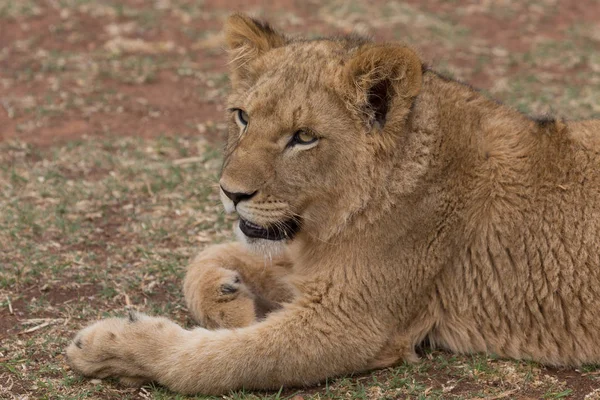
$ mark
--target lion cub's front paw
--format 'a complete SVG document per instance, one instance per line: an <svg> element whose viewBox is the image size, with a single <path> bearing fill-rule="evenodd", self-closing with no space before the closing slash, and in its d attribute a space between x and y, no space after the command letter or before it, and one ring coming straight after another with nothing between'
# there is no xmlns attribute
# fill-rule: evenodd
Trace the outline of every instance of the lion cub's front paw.
<svg viewBox="0 0 600 400"><path fill-rule="evenodd" d="M244 282L240 274L232 270L220 267L207 267L199 273L186 276L184 291L187 304L193 316L204 327L210 329L244 327L256 322L258 318L256 311L256 297Z"/></svg>
<svg viewBox="0 0 600 400"><path fill-rule="evenodd" d="M131 312L128 318L111 318L96 322L80 331L66 350L67 361L73 370L85 376L97 378L119 377L126 383L142 384L153 379L150 369L152 357L156 357L158 351L153 352L159 345L161 331L168 329L167 324L177 325L165 319L150 317L139 313Z"/></svg>

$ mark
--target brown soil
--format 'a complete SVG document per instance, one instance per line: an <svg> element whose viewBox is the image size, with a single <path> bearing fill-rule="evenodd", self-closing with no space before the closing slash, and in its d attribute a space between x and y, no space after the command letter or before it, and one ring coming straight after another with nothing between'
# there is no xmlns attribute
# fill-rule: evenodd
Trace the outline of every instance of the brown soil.
<svg viewBox="0 0 600 400"><path fill-rule="evenodd" d="M11 299L12 313L8 307L0 309L0 340L11 335L19 334L28 335L23 332L32 326L23 327L22 322L26 321L32 315L28 308L28 303L34 298L39 298L43 296L48 302L49 309L54 308L59 309L63 306L74 301L78 301L90 304L90 299L94 299L99 291L99 287L94 285L76 285L64 283L62 285L55 283L47 287L36 285L23 288L20 292L21 296L16 299ZM57 312L48 310L36 312L34 318L57 318Z"/></svg>

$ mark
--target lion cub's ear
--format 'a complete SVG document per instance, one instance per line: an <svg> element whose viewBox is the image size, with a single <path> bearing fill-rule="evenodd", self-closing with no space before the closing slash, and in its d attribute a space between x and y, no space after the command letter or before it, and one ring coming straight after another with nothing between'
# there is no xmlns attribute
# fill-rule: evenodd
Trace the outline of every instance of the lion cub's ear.
<svg viewBox="0 0 600 400"><path fill-rule="evenodd" d="M250 71L247 67L248 63L259 56L274 48L283 46L287 43L287 39L281 34L277 32L267 24L258 21L243 14L232 14L228 19L224 27L225 37L226 43L230 52L230 63L232 71L232 80L240 79L244 79Z"/></svg>
<svg viewBox="0 0 600 400"><path fill-rule="evenodd" d="M354 108L364 113L369 127L383 128L393 114L402 118L406 116L413 101L421 89L422 79L422 64L420 59L414 51L407 47L394 44L367 44L358 49L346 66L344 76L346 89Z"/></svg>

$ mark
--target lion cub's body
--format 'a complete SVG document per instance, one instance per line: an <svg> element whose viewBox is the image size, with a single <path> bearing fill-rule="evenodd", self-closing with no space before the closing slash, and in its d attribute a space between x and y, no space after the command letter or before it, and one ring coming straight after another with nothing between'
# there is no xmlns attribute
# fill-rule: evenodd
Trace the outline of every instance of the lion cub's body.
<svg viewBox="0 0 600 400"><path fill-rule="evenodd" d="M257 256L240 244L226 244L204 251L190 266L184 287L189 309L206 327L239 329L186 331L165 319L104 320L82 331L67 352L73 367L86 375L156 380L181 392L217 393L238 388L265 388L314 383L334 375L390 365L403 359L414 359L414 347L428 337L433 344L458 352L489 352L504 357L531 359L558 366L600 362L600 122L537 121L487 99L475 90L425 69L413 51L398 45L375 45L362 40L289 41L268 27L242 16L233 16L226 30L232 53L232 94L228 106L246 112L242 128L231 125L221 184L228 192L251 193L235 207L242 218L267 226L291 216L301 221L301 229L280 254L271 254L267 241L249 240L265 248L267 256ZM319 139L315 146L290 145L290 136L301 127Z"/></svg>
<svg viewBox="0 0 600 400"><path fill-rule="evenodd" d="M434 259L426 268L437 264L438 275L433 281L419 317L431 341L454 351L463 352L487 351L504 357L532 359L550 364L569 365L596 362L600 359L600 242L600 122L531 121L525 116L485 99L468 87L432 75L425 83L418 102L423 104L421 113L417 104L415 120L426 121L415 130L429 131L431 121L426 115L436 116L440 151L434 158L441 171L429 189L440 212L436 229L428 232L431 241L422 256Z"/></svg>

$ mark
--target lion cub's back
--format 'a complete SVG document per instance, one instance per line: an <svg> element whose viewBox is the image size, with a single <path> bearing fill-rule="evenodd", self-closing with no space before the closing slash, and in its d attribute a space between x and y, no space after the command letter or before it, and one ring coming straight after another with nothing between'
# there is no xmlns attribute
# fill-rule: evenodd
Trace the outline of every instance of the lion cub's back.
<svg viewBox="0 0 600 400"><path fill-rule="evenodd" d="M444 311L430 337L436 343L459 352L485 351L512 358L526 358L557 365L575 365L600 362L600 235L600 121L570 122L566 124L554 121L532 136L526 136L529 153L524 157L510 159L509 167L522 165L519 174L512 174L508 185L490 185L486 202L479 201L478 211L474 232L465 248L455 266L442 275L436 288ZM504 191L492 192L498 186Z"/></svg>
<svg viewBox="0 0 600 400"><path fill-rule="evenodd" d="M577 121L569 122L568 125L570 135L574 141L580 143L588 150L596 154L596 158L600 157L600 120L589 120L585 121Z"/></svg>

